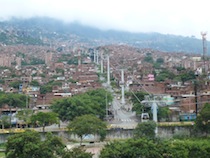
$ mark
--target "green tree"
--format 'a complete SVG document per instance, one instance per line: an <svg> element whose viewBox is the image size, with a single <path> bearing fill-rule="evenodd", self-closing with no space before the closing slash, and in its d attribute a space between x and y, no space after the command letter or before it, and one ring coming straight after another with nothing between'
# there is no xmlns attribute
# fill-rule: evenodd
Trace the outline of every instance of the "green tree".
<svg viewBox="0 0 210 158"><path fill-rule="evenodd" d="M40 94L45 94L51 92L52 92L52 87L55 86L62 86L62 82L60 81L50 81L44 85L40 86Z"/></svg>
<svg viewBox="0 0 210 158"><path fill-rule="evenodd" d="M172 140L168 141L169 140L161 142L158 144L159 152L162 156L164 158L180 158L180 157L184 158L188 158L188 148L187 150L186 146L183 141L176 140Z"/></svg>
<svg viewBox="0 0 210 158"><path fill-rule="evenodd" d="M16 134L9 137L8 140L6 144L6 151L5 153L7 158L44 158L49 157L56 158L61 157L61 156L65 151L65 146L62 142L60 138L53 136L51 135L53 134L47 134L46 138L43 142L41 139L41 137L39 133L34 131L29 131L28 129L28 131L21 133Z"/></svg>
<svg viewBox="0 0 210 158"><path fill-rule="evenodd" d="M6 115L1 115L0 120L1 128L4 129L5 127L9 127L10 126L10 122L8 121L10 121L10 117Z"/></svg>
<svg viewBox="0 0 210 158"><path fill-rule="evenodd" d="M173 80L175 76L176 75L172 72L168 70L165 69L163 70L156 76L155 80L158 82L165 81L166 79L170 79Z"/></svg>
<svg viewBox="0 0 210 158"><path fill-rule="evenodd" d="M56 123L56 125L59 121L57 114L53 112L39 112L31 116L31 121L33 125L37 125L42 127L43 132L45 132L45 128L48 124L49 125Z"/></svg>
<svg viewBox="0 0 210 158"><path fill-rule="evenodd" d="M17 77L17 76L14 72L12 75L11 73L11 78L13 78Z"/></svg>
<svg viewBox="0 0 210 158"><path fill-rule="evenodd" d="M57 62L59 62L68 61L71 57L72 59L72 54L62 54L60 58L58 58Z"/></svg>
<svg viewBox="0 0 210 158"><path fill-rule="evenodd" d="M134 103L138 103L143 100L144 100L145 95L148 95L148 93L144 92L134 92L136 93L127 92L126 95L126 97L129 97L133 104Z"/></svg>
<svg viewBox="0 0 210 158"><path fill-rule="evenodd" d="M138 124L134 131L134 136L135 138L139 138L144 137L148 139L152 139L155 138L155 133L156 123L153 121L149 121L147 122L143 122Z"/></svg>
<svg viewBox="0 0 210 158"><path fill-rule="evenodd" d="M205 132L207 136L210 130L210 103L206 103L200 112L197 116L195 123L195 128L200 131L203 132Z"/></svg>
<svg viewBox="0 0 210 158"><path fill-rule="evenodd" d="M62 73L60 74L64 75L64 69L58 68L56 68L56 73Z"/></svg>
<svg viewBox="0 0 210 158"><path fill-rule="evenodd" d="M52 92L52 85L44 85L40 87L40 94L45 94L51 92Z"/></svg>
<svg viewBox="0 0 210 158"><path fill-rule="evenodd" d="M152 56L146 56L144 59L144 61L149 63L153 63L154 61Z"/></svg>
<svg viewBox="0 0 210 158"><path fill-rule="evenodd" d="M156 63L163 64L164 63L164 59L162 58L157 58Z"/></svg>
<svg viewBox="0 0 210 158"><path fill-rule="evenodd" d="M140 157L149 158L157 158L155 157L162 158L206 158L210 157L210 143L208 139L193 139L177 140L179 139L171 140L150 140L143 138L138 139L134 138L136 139L130 139L123 141L115 141L105 145L100 154L100 158L136 158Z"/></svg>
<svg viewBox="0 0 210 158"><path fill-rule="evenodd" d="M167 140L158 142L159 153L165 158L181 158L179 157L186 158L208 158L210 155L210 151L209 153L210 148L210 144L208 139L204 140L203 138L202 140L196 139L190 139L180 140L176 139L174 140Z"/></svg>
<svg viewBox="0 0 210 158"><path fill-rule="evenodd" d="M26 106L25 102L26 100L26 96L21 94L16 94L10 93L6 94L4 93L0 95L0 105L1 107L5 105L8 105L10 110L10 127L12 126L11 123L12 112L11 109L15 107L17 107L22 108Z"/></svg>
<svg viewBox="0 0 210 158"><path fill-rule="evenodd" d="M23 109L18 111L16 116L18 119L23 121L26 126L27 128L28 126L31 122L31 117L33 113L33 110L29 109Z"/></svg>
<svg viewBox="0 0 210 158"><path fill-rule="evenodd" d="M106 131L106 123L100 120L100 119L93 115L84 115L82 116L76 117L74 120L69 123L67 127L69 132L77 135L80 139L80 144L81 144L83 140L83 136L90 134L94 134L92 135L98 134L100 136L100 140L104 140L105 139Z"/></svg>
<svg viewBox="0 0 210 158"><path fill-rule="evenodd" d="M152 140L142 139L129 139L125 141L117 141L106 144L104 148L102 150L99 157L102 158L141 158L139 157L148 158L160 158L162 157L160 153L159 154L159 149L156 143L155 144Z"/></svg>
<svg viewBox="0 0 210 158"><path fill-rule="evenodd" d="M183 73L179 75L182 82L185 83L186 81L193 80L196 78L195 74L191 69L190 71L184 72Z"/></svg>
<svg viewBox="0 0 210 158"><path fill-rule="evenodd" d="M43 64L46 62L44 60L36 58L32 58L30 61L30 65L34 65Z"/></svg>
<svg viewBox="0 0 210 158"><path fill-rule="evenodd" d="M26 95L20 94L7 93L7 94L4 93L0 95L0 105L1 107L6 104L10 106L11 107L18 107L20 108L25 107Z"/></svg>
<svg viewBox="0 0 210 158"><path fill-rule="evenodd" d="M39 77L41 77L45 78L46 76L47 75L43 73L39 75L41 76Z"/></svg>
<svg viewBox="0 0 210 158"><path fill-rule="evenodd" d="M49 156L50 156L52 152L56 158L59 157L59 158L63 156L62 155L67 151L64 150L66 150L65 146L66 147L61 140L61 138L59 137L54 136L52 133L47 133L45 140L42 144L43 144L41 149L46 151L46 153L47 151Z"/></svg>
<svg viewBox="0 0 210 158"><path fill-rule="evenodd" d="M156 63L153 64L153 67L156 69L161 69L161 64L160 64L156 62Z"/></svg>
<svg viewBox="0 0 210 158"><path fill-rule="evenodd" d="M164 63L164 59L162 58L158 58L154 64L153 62L153 67L156 69L160 69L162 64Z"/></svg>
<svg viewBox="0 0 210 158"><path fill-rule="evenodd" d="M38 86L36 87L40 86L39 82L35 80L34 80L30 82L30 85L33 86Z"/></svg>
<svg viewBox="0 0 210 158"><path fill-rule="evenodd" d="M127 95L126 96L130 98L130 100L133 104L132 112L133 111L135 111L137 115L140 115L144 110L145 112L145 109L141 103L142 100L143 102L145 95L148 95L148 93L142 92L137 92L133 93L129 92L125 94Z"/></svg>
<svg viewBox="0 0 210 158"><path fill-rule="evenodd" d="M159 122L162 118L163 119L169 120L169 117L171 112L169 108L170 107L158 107L158 113L157 114Z"/></svg>
<svg viewBox="0 0 210 158"><path fill-rule="evenodd" d="M25 54L19 51L17 52L16 53L17 58L18 57L25 58Z"/></svg>
<svg viewBox="0 0 210 158"><path fill-rule="evenodd" d="M22 158L33 157L37 157L37 158L39 157L35 155L39 153L35 153L39 150L40 144L40 137L38 133L36 132L28 131L26 132L17 134L10 137L8 139L6 146L6 151L5 153L7 158Z"/></svg>
<svg viewBox="0 0 210 158"><path fill-rule="evenodd" d="M70 65L78 65L78 58L76 57L74 57L70 59L66 62Z"/></svg>
<svg viewBox="0 0 210 158"><path fill-rule="evenodd" d="M60 99L53 102L51 107L54 112L59 114L59 118L63 121L70 121L74 119L75 117L87 114L91 114L99 116L100 119L104 119L104 118L106 114L106 98L108 103L112 101L112 97L110 93L103 89L98 89L96 90L92 90L82 94L73 96L74 97L68 98Z"/></svg>
<svg viewBox="0 0 210 158"><path fill-rule="evenodd" d="M0 79L0 84L4 84L6 82L2 79Z"/></svg>
<svg viewBox="0 0 210 158"><path fill-rule="evenodd" d="M186 71L187 70L183 67L179 66L180 67L175 67L176 70L180 72L182 71Z"/></svg>
<svg viewBox="0 0 210 158"><path fill-rule="evenodd" d="M77 81L70 78L68 81L69 82L74 83L78 82Z"/></svg>
<svg viewBox="0 0 210 158"><path fill-rule="evenodd" d="M14 82L11 82L10 81L9 86L14 88L19 89L19 85L21 84L21 81L12 81Z"/></svg>
<svg viewBox="0 0 210 158"><path fill-rule="evenodd" d="M71 150L66 150L62 156L62 158L92 158L93 154L85 152L85 150L83 148L79 147L78 148L74 148Z"/></svg>

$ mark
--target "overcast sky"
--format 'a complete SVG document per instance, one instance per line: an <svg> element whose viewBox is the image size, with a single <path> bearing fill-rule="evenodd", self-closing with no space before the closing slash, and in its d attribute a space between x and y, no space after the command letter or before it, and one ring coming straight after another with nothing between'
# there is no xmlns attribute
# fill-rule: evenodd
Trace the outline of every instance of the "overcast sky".
<svg viewBox="0 0 210 158"><path fill-rule="evenodd" d="M58 18L66 21L67 22L77 21L90 26L94 26L103 29L112 29L123 30L133 32L158 32L166 34L172 34L188 36L194 35L198 38L201 38L200 31L209 31L210 27L210 5L208 0L0 0L0 19L3 20L13 17L29 18L35 16L46 16Z"/></svg>

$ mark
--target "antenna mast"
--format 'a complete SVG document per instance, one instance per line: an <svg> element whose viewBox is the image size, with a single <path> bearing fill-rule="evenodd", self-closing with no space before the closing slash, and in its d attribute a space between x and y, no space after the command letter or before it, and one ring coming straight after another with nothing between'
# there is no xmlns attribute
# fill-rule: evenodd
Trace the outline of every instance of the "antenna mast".
<svg viewBox="0 0 210 158"><path fill-rule="evenodd" d="M206 62L207 48L207 44L206 40L207 32L201 32L203 47L203 65L204 75L206 72Z"/></svg>

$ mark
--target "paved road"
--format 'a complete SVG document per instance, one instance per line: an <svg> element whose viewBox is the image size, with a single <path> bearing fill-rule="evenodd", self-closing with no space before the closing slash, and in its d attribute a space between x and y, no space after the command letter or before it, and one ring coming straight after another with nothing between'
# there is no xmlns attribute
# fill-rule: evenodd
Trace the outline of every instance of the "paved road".
<svg viewBox="0 0 210 158"><path fill-rule="evenodd" d="M115 96L112 103L112 109L114 114L114 118L109 122L113 127L132 128L134 128L137 124L138 122L136 118L135 112L132 112L131 109L132 107L127 102L123 105L122 103L121 105L121 100L119 100L118 101L117 96Z"/></svg>
<svg viewBox="0 0 210 158"><path fill-rule="evenodd" d="M112 113L113 111L114 117L111 121L107 122L109 123L111 127L129 128L135 128L135 127L138 123L135 112L133 112L131 111L132 107L126 100L124 105L121 104L121 100L118 100L119 94L116 94L112 88L113 87L108 86L107 83L103 83L102 85L109 91L111 92L114 97L111 108ZM103 78L100 79L103 80Z"/></svg>

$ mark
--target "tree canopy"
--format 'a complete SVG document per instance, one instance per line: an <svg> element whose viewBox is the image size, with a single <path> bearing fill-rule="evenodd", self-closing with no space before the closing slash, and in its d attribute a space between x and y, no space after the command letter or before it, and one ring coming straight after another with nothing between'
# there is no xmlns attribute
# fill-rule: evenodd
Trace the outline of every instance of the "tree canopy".
<svg viewBox="0 0 210 158"><path fill-rule="evenodd" d="M99 157L102 158L136 158L140 157L149 158L180 158L206 158L210 157L210 144L209 140L198 139L194 140L186 139L188 140L180 140L176 139L172 140L150 140L143 138L139 138L141 139L130 139L123 141L115 141L110 143L106 145L105 146L102 150Z"/></svg>
<svg viewBox="0 0 210 158"><path fill-rule="evenodd" d="M25 124L27 128L28 126L31 122L31 117L33 113L33 110L31 109L21 109L23 110L19 110L17 113L16 117L20 120L22 120Z"/></svg>
<svg viewBox="0 0 210 158"><path fill-rule="evenodd" d="M38 132L27 130L25 132L16 134L9 137L8 140L6 144L6 151L5 153L7 158L50 158L48 157L55 158L91 158L93 154L89 153L86 153L83 149L79 148L75 148L71 150L68 150L59 137L55 136L54 137L51 133L47 133L44 140L41 139L41 135Z"/></svg>
<svg viewBox="0 0 210 158"><path fill-rule="evenodd" d="M9 85L11 87L18 89L20 84L23 82L20 81L12 81L14 82L10 82Z"/></svg>
<svg viewBox="0 0 210 158"><path fill-rule="evenodd" d="M164 59L162 58L157 58L156 62L153 63L153 67L156 69L160 69L162 64L164 63Z"/></svg>
<svg viewBox="0 0 210 158"><path fill-rule="evenodd" d="M161 153L159 153L159 149L158 149L156 144L153 141L145 139L129 139L127 140L122 142L118 141L113 142L106 145L105 146L102 150L100 156L100 158L136 158L140 157L149 158L159 158L161 157Z"/></svg>
<svg viewBox="0 0 210 158"><path fill-rule="evenodd" d="M166 69L164 69L156 76L155 80L158 82L165 81L167 79L172 79L173 80L175 76L176 75L172 72Z"/></svg>
<svg viewBox="0 0 210 158"><path fill-rule="evenodd" d="M6 93L2 93L0 96L0 106L2 106L6 104L11 107L17 107L21 108L26 106L26 95L20 94Z"/></svg>
<svg viewBox="0 0 210 158"><path fill-rule="evenodd" d="M134 131L134 137L137 138L145 137L146 138L151 139L155 138L155 133L156 123L153 121L149 121L147 122L143 122L138 124Z"/></svg>
<svg viewBox="0 0 210 158"><path fill-rule="evenodd" d="M144 111L146 110L141 103L142 100L143 102L145 95L148 95L148 93L144 92L137 92L133 93L129 92L130 93L126 93L126 96L130 98L130 101L132 101L133 105L132 111L135 111L137 115L139 115Z"/></svg>
<svg viewBox="0 0 210 158"><path fill-rule="evenodd" d="M197 116L195 124L195 128L200 131L203 132L207 133L205 134L207 135L210 131L210 103L206 103L202 109Z"/></svg>
<svg viewBox="0 0 210 158"><path fill-rule="evenodd" d="M156 62L160 64L163 64L164 63L164 59L162 58L157 58Z"/></svg>
<svg viewBox="0 0 210 158"><path fill-rule="evenodd" d="M74 120L69 123L67 127L70 133L77 134L81 141L82 144L83 136L90 134L96 135L94 134L96 134L100 136L100 140L104 140L105 139L106 131L106 127L107 129L106 123L101 120L95 116L93 115L85 115L77 117Z"/></svg>
<svg viewBox="0 0 210 158"><path fill-rule="evenodd" d="M62 156L62 158L92 158L93 154L86 152L85 151L83 148L77 147L79 148L74 148L70 150L66 150Z"/></svg>
<svg viewBox="0 0 210 158"><path fill-rule="evenodd" d="M186 81L193 80L196 78L195 72L194 72L191 70L187 71L184 72L179 75L182 82L185 83Z"/></svg>
<svg viewBox="0 0 210 158"><path fill-rule="evenodd" d="M65 146L58 137L55 137L51 135L48 135L46 140L45 141L41 141L41 138L39 133L34 131L27 131L25 132L16 134L9 137L7 142L6 145L6 151L5 153L7 158L27 158L29 157L34 158L57 157L53 155L55 155L59 154L61 149L62 150L63 150Z"/></svg>
<svg viewBox="0 0 210 158"><path fill-rule="evenodd" d="M144 57L144 61L149 63L153 63L154 61L152 56L151 55L147 55L149 56Z"/></svg>
<svg viewBox="0 0 210 158"><path fill-rule="evenodd" d="M9 127L11 124L10 117L7 115L1 115L0 119L1 125L2 130L3 129Z"/></svg>
<svg viewBox="0 0 210 158"><path fill-rule="evenodd" d="M40 86L39 82L35 80L34 80L30 82L30 85L33 86L38 86L36 87Z"/></svg>
<svg viewBox="0 0 210 158"><path fill-rule="evenodd" d="M48 125L55 124L53 123L58 123L59 121L57 114L53 112L39 112L31 116L31 120L32 124L37 125L42 127L43 131L44 133L45 131L45 127Z"/></svg>
<svg viewBox="0 0 210 158"><path fill-rule="evenodd" d="M58 113L59 117L62 121L70 121L74 119L75 117L87 114L91 114L96 115L101 119L103 119L105 117L106 113L106 94L107 96L107 101L108 103L112 101L112 97L110 93L103 89L99 89L95 90L92 90L85 93L73 96L73 97L56 100L57 101L53 102L51 107L54 112L57 113Z"/></svg>
<svg viewBox="0 0 210 158"><path fill-rule="evenodd" d="M52 92L52 87L57 85L60 86L62 85L62 82L60 81L52 81L54 80L50 81L44 85L40 86L40 94L45 94L51 92Z"/></svg>
<svg viewBox="0 0 210 158"><path fill-rule="evenodd" d="M158 121L162 120L160 119L166 119L164 120L169 121L170 118L169 117L171 112L169 108L170 107L158 107L158 111L157 115L158 117Z"/></svg>

